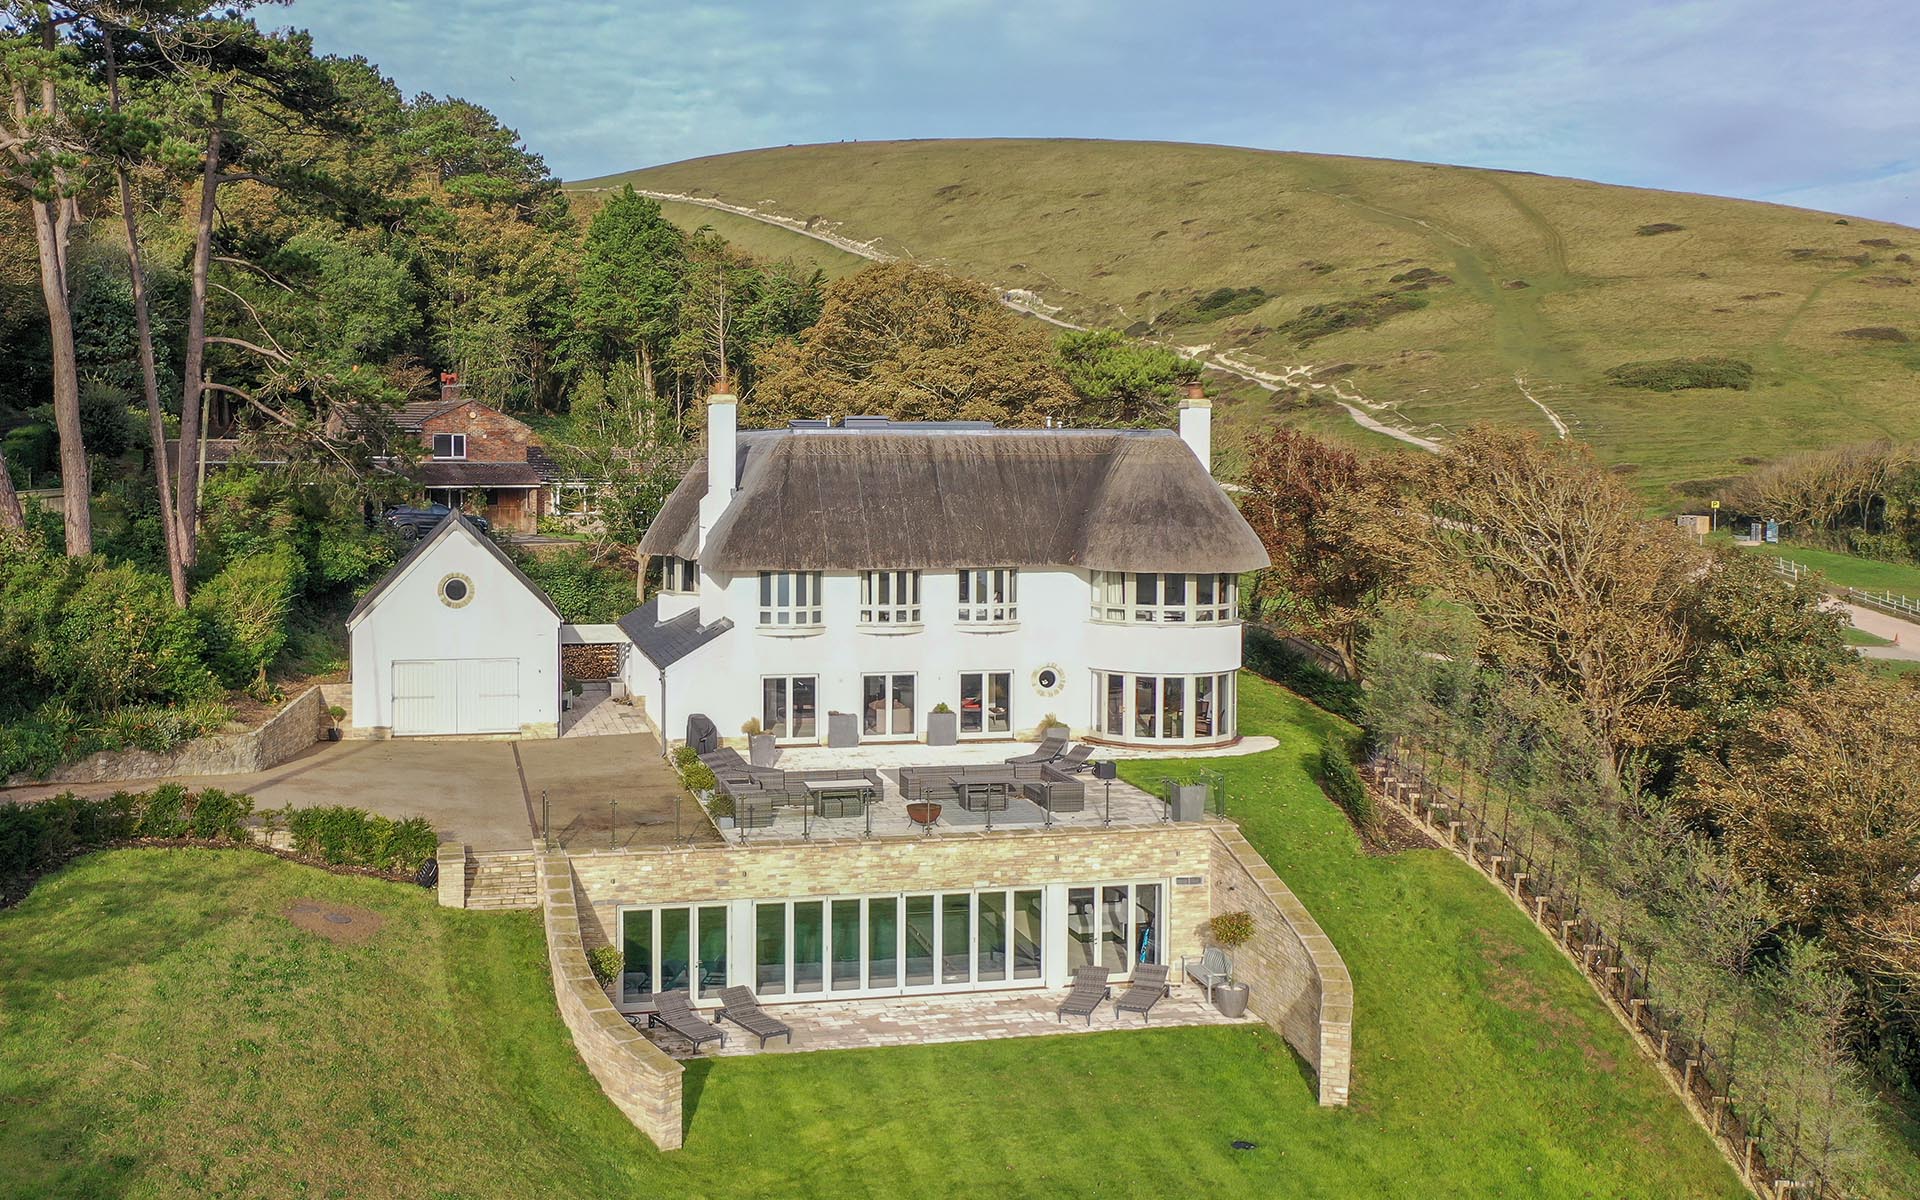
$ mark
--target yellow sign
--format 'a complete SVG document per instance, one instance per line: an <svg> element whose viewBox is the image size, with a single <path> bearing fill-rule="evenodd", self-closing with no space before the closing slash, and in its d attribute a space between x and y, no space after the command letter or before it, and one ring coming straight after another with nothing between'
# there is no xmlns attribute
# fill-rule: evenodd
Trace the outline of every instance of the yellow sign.
<svg viewBox="0 0 1920 1200"><path fill-rule="evenodd" d="M1721 503L1718 499L1710 501L1710 507L1716 510L1721 507Z"/></svg>

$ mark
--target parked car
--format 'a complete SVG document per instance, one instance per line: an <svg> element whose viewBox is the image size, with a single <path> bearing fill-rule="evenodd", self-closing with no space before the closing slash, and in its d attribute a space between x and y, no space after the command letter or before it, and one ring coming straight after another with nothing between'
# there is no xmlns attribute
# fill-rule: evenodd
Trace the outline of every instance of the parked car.
<svg viewBox="0 0 1920 1200"><path fill-rule="evenodd" d="M431 531L456 511L443 503L399 506L386 510L384 517L407 540L413 540ZM490 525L485 517L469 513L466 518L482 534L490 533Z"/></svg>

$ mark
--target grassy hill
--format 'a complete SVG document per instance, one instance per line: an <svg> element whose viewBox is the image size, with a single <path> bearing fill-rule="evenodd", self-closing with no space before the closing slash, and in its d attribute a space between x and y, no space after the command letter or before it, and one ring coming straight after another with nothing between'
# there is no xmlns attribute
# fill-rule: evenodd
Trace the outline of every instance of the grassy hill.
<svg viewBox="0 0 1920 1200"><path fill-rule="evenodd" d="M1287 419L1363 437L1334 401L1336 389L1382 421L1442 441L1475 421L1495 420L1556 433L1549 411L1651 491L1728 475L1783 451L1867 437L1920 437L1914 392L1920 340L1920 291L1914 285L1920 230L1785 207L1489 170L1181 144L1005 140L835 144L778 148L693 160L575 184L583 189L620 183L752 208L1035 295L1057 316L1223 353L1296 384L1274 394L1243 385L1220 415L1227 434ZM1630 364L1703 357L1731 359L1751 369L1750 384L1660 391L1611 383L1607 371ZM795 232L760 225L753 246L831 256L837 252ZM676 204L675 218L721 227L726 214ZM1702 372L1707 383L1738 381L1739 366Z"/></svg>

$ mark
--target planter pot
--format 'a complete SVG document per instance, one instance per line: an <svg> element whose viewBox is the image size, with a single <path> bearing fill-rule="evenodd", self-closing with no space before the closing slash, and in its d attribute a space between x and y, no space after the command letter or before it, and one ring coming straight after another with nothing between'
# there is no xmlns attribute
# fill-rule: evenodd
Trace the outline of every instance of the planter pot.
<svg viewBox="0 0 1920 1200"><path fill-rule="evenodd" d="M1057 737L1063 739L1071 738L1069 727L1063 724L1053 724L1055 725L1043 726L1040 730L1041 740L1043 741L1050 737Z"/></svg>
<svg viewBox="0 0 1920 1200"><path fill-rule="evenodd" d="M860 732L858 716L852 713L828 713L828 747L833 748L852 748L860 745Z"/></svg>
<svg viewBox="0 0 1920 1200"><path fill-rule="evenodd" d="M1172 784L1169 797L1171 820L1178 822L1198 821L1204 816L1209 793L1208 785L1203 784Z"/></svg>
<svg viewBox="0 0 1920 1200"><path fill-rule="evenodd" d="M929 746L951 746L957 744L958 724L958 712L933 712L927 713L927 736L926 741Z"/></svg>
<svg viewBox="0 0 1920 1200"><path fill-rule="evenodd" d="M763 767L772 766L776 755L775 736L771 734L758 734L749 736L749 760L752 766Z"/></svg>
<svg viewBox="0 0 1920 1200"><path fill-rule="evenodd" d="M330 726L326 732L326 740L330 742L337 742L342 740L343 734L342 730L336 726Z"/></svg>
<svg viewBox="0 0 1920 1200"><path fill-rule="evenodd" d="M1224 1015L1231 1018L1243 1017L1248 1007L1250 991L1249 985L1242 983L1230 983L1217 986L1214 990L1214 1000L1216 1008Z"/></svg>

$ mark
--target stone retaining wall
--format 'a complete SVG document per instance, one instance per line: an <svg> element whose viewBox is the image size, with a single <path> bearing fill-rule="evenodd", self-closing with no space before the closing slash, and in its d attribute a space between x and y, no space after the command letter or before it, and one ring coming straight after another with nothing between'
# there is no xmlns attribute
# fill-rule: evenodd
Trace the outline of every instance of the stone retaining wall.
<svg viewBox="0 0 1920 1200"><path fill-rule="evenodd" d="M7 787L40 783L85 783L181 776L236 774L266 770L290 759L323 738L328 721L321 689L315 686L302 693L258 728L241 734L219 734L190 740L167 754L136 750L103 751L66 765L40 780L23 773L6 780Z"/></svg>
<svg viewBox="0 0 1920 1200"><path fill-rule="evenodd" d="M1338 952L1306 909L1235 827L1217 825L1212 864L1214 912L1246 911L1253 917L1254 939L1233 952L1235 978L1250 985L1250 1007L1317 1070L1320 1105L1345 1106L1349 1099L1353 997L1352 980Z"/></svg>
<svg viewBox="0 0 1920 1200"><path fill-rule="evenodd" d="M643 1037L618 1013L586 963L574 894L574 876L564 852L537 855L550 969L559 1012L574 1041L577 1051L608 1097L634 1124L663 1150L678 1149L682 1143L682 1066Z"/></svg>

